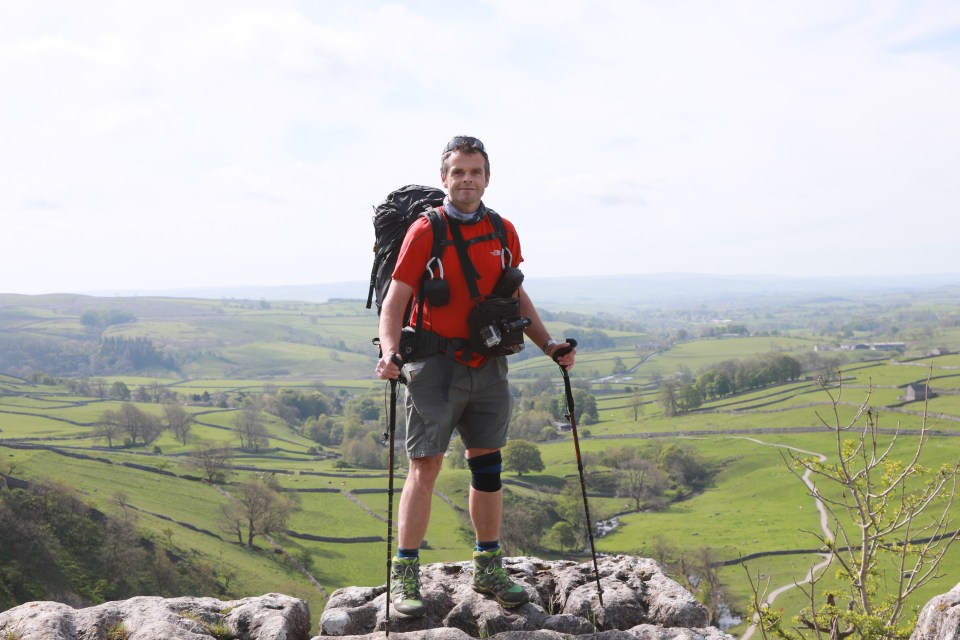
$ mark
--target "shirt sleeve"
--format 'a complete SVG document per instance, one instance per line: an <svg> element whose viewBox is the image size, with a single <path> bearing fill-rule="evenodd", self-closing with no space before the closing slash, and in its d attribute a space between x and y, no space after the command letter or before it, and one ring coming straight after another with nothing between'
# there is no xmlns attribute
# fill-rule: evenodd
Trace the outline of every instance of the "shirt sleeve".
<svg viewBox="0 0 960 640"><path fill-rule="evenodd" d="M432 252L433 240L433 234L429 219L421 217L411 224L405 236L399 252L396 264L391 278L400 281L415 289L419 287L426 266Z"/></svg>
<svg viewBox="0 0 960 640"><path fill-rule="evenodd" d="M513 223L508 220L504 219L504 226L507 233L507 245L513 257L513 266L515 267L522 263L523 259L519 237Z"/></svg>

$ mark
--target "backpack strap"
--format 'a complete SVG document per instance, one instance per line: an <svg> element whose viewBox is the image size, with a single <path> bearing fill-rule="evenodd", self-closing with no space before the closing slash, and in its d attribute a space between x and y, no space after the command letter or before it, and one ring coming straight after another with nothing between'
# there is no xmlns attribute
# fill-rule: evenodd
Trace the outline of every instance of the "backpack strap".
<svg viewBox="0 0 960 640"><path fill-rule="evenodd" d="M509 264L502 259L502 268L513 267L513 256L507 244L507 232L501 216L492 209L488 209L488 216L494 228L494 233L499 239L501 243L502 254L509 254L510 258Z"/></svg>
<svg viewBox="0 0 960 640"><path fill-rule="evenodd" d="M488 209L487 214L494 229L493 233L486 234L472 238L468 241L464 240L460 229L460 225L456 220L451 221L451 234L453 238L453 243L457 250L469 290L471 298L475 300L481 298L477 282L481 276L471 261L467 250L471 246L479 242L495 239L499 239L502 251L501 265L503 270L512 265L512 255L507 245L507 238L505 226L500 215L491 209ZM506 263L503 257L504 253L510 255L510 264Z"/></svg>
<svg viewBox="0 0 960 640"><path fill-rule="evenodd" d="M507 238L506 229L501 216L495 211L491 209L488 209L487 214L494 228L495 235L500 239L502 247L507 248Z"/></svg>
<svg viewBox="0 0 960 640"><path fill-rule="evenodd" d="M471 299L476 299L481 298L477 281L481 277L468 254L468 247L463 238L459 223L453 220L450 226L451 234L454 240L454 245L459 255L460 261L468 287Z"/></svg>
<svg viewBox="0 0 960 640"><path fill-rule="evenodd" d="M444 247L448 244L447 237L447 227L445 217L436 207L432 207L421 214L429 220L433 234L433 245L431 255L431 262L437 260L441 260ZM428 267L430 266L430 262L428 262Z"/></svg>
<svg viewBox="0 0 960 640"><path fill-rule="evenodd" d="M433 246L431 254L431 261L427 262L429 267L433 261L438 261L442 258L442 254L445 247L456 243L456 239L452 240L447 240L445 215L440 212L439 207L432 207L420 214L430 221L433 233ZM476 243L494 239L498 239L501 244L501 248L510 253L507 236L506 228L500 215L492 209L487 209L487 214L494 229L493 232L462 241L465 246L469 247Z"/></svg>
<svg viewBox="0 0 960 640"><path fill-rule="evenodd" d="M444 215L435 207L430 207L419 215L427 218L430 224L433 235L433 243L430 258L425 266L417 296L417 320L415 329L414 346L415 353L419 349L421 340L423 334L422 327L425 299L424 284L428 279L428 273L430 273L431 265L436 262L442 278L442 255L446 240L446 223Z"/></svg>

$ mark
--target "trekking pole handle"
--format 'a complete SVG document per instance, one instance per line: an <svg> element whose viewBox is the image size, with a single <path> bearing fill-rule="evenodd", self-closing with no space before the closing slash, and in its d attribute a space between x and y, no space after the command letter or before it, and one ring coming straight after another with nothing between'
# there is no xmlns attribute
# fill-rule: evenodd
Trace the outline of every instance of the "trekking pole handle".
<svg viewBox="0 0 960 640"><path fill-rule="evenodd" d="M577 345L577 341L572 338L566 338L565 341L570 346L556 349L552 355L552 359L555 361L571 352Z"/></svg>
<svg viewBox="0 0 960 640"><path fill-rule="evenodd" d="M402 370L404 363L401 357L395 352L390 354L390 361L398 367L401 371L400 375L396 379L392 380L394 384L398 382L402 384L406 384L407 382L406 377L403 375Z"/></svg>

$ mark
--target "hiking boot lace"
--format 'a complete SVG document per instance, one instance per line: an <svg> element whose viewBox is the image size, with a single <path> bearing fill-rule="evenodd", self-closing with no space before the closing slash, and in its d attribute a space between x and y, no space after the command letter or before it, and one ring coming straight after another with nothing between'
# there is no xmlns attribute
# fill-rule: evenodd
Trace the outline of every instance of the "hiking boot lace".
<svg viewBox="0 0 960 640"><path fill-rule="evenodd" d="M419 567L415 565L404 565L399 567L399 571L396 576L398 580L399 590L401 592L403 599L420 599L420 582Z"/></svg>
<svg viewBox="0 0 960 640"><path fill-rule="evenodd" d="M488 576L494 587L507 588L513 586L513 582L510 578L500 562L494 560L487 564L483 568L484 576Z"/></svg>

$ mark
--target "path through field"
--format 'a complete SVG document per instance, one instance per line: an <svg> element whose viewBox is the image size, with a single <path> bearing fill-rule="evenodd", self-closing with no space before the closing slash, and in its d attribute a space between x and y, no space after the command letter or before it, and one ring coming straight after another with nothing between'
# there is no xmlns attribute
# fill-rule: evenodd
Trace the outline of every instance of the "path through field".
<svg viewBox="0 0 960 640"><path fill-rule="evenodd" d="M770 592L766 599L767 604L772 605L775 599L781 594L802 584L810 582L816 574L828 566L830 562L830 554L821 554L824 560L813 567L801 581L784 585ZM752 438L742 438L761 445L790 449L797 452L816 456L822 461L826 461L826 456L822 454L784 445L765 442ZM820 515L820 525L824 536L831 537L831 532L829 528L829 519L823 504L819 499L815 499L815 503ZM756 629L756 617L754 622L746 629L740 640L750 640ZM803 475L802 480L812 492L814 487L810 478L811 472L808 468Z"/></svg>

